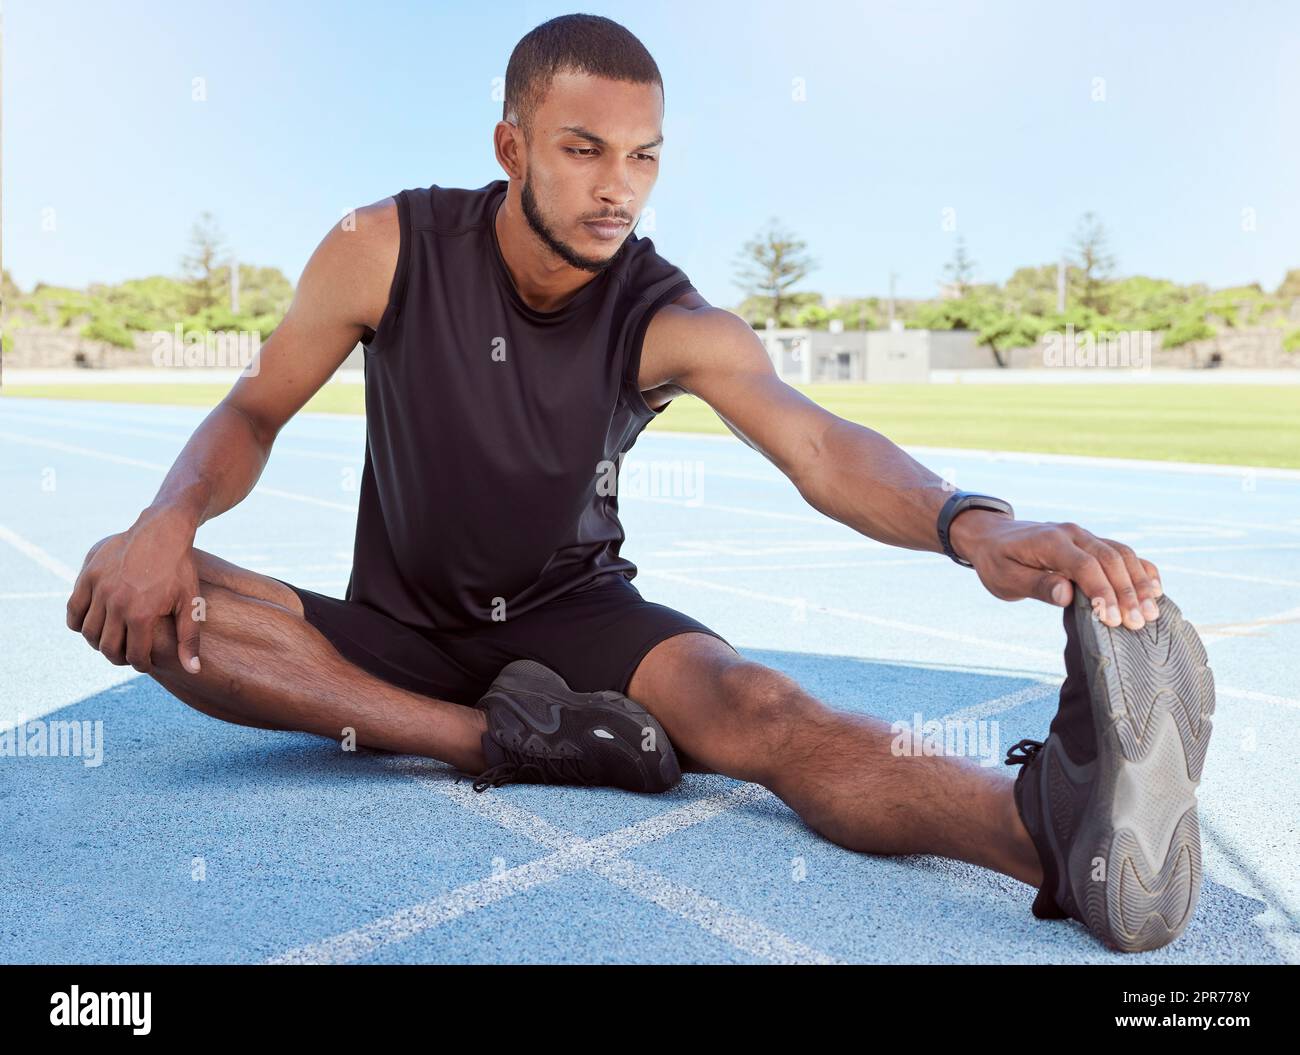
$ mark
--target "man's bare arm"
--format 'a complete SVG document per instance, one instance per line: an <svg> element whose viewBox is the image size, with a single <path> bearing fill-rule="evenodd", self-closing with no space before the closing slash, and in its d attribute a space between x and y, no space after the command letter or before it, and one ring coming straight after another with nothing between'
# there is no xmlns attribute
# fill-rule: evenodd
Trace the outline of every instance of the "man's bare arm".
<svg viewBox="0 0 1300 1055"><path fill-rule="evenodd" d="M781 468L813 508L873 539L904 548L941 552L936 527L939 511L952 492L951 486L878 432L832 414L779 379L759 336L738 315L708 306L693 294L658 311L646 333L642 362L654 362L659 383L695 394L709 404L735 433ZM953 520L949 537L956 552L973 563L983 583L994 595L1007 600L1034 597L1059 606L1071 602L1073 583L1078 583L1091 599L1101 598L1103 620L1136 628L1158 615L1153 599L1161 593L1157 569L1120 542L1098 538L1077 525L1014 520L993 511L968 510Z"/></svg>
<svg viewBox="0 0 1300 1055"><path fill-rule="evenodd" d="M778 378L759 336L738 315L692 301L682 300L660 310L648 329L643 359L672 363L677 369L672 383L706 401L733 433L778 466L815 509L881 542L913 549L939 550L933 525L946 494L943 481L880 434L836 416ZM871 465L868 478L848 479L826 471L832 462L842 465L847 452L841 449L847 443L861 446L847 457ZM872 501L864 504L858 497L865 483L873 487Z"/></svg>
<svg viewBox="0 0 1300 1055"><path fill-rule="evenodd" d="M399 248L395 202L389 198L355 212L355 224L336 224L321 241L305 268L286 316L260 349L255 373L240 377L228 395L210 412L179 454L153 501L127 531L101 541L88 555L67 605L67 624L113 662L148 672L155 624L160 617L175 619L181 664L197 671L199 625L188 617L198 586L191 553L198 526L244 500L259 479L279 430L333 374L368 328L376 328L387 304Z"/></svg>
<svg viewBox="0 0 1300 1055"><path fill-rule="evenodd" d="M395 205L388 199L355 212L355 231L336 223L322 240L308 262L285 317L260 350L257 373L240 377L229 393L197 429L171 469L150 509L178 516L189 531L234 506L249 494L259 479L278 431L332 376L368 328L377 328L388 298L398 250Z"/></svg>

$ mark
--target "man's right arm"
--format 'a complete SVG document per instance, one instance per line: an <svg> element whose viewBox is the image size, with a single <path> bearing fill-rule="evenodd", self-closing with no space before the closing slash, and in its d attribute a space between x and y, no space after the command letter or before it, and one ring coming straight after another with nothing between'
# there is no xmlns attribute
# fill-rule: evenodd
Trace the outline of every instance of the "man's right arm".
<svg viewBox="0 0 1300 1055"><path fill-rule="evenodd" d="M174 618L182 668L197 672L199 624L189 616L199 588L192 552L198 526L244 500L259 479L279 430L331 377L368 329L376 330L387 306L398 257L399 241L396 204L391 198L355 211L355 224L336 223L322 240L305 267L287 314L259 351L256 374L243 375L193 434L171 468L155 498L126 532L106 538L91 549L69 599L67 624L114 663L149 672L155 624L159 618Z"/></svg>
<svg viewBox="0 0 1300 1055"><path fill-rule="evenodd" d="M251 492L261 474L278 431L333 375L368 328L375 329L386 305L397 258L396 210L391 198L356 212L355 231L337 223L322 240L306 266L286 316L260 349L257 374L241 377L195 433L179 457L148 510L176 517L191 536L203 522L233 507Z"/></svg>

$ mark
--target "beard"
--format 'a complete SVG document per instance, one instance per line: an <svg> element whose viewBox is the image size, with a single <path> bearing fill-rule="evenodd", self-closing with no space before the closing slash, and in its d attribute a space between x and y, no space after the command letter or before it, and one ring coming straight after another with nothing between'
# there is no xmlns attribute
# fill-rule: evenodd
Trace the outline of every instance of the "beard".
<svg viewBox="0 0 1300 1055"><path fill-rule="evenodd" d="M604 271L621 258L627 245L626 236L613 255L605 259L583 256L555 235L540 212L532 187L530 174L525 180L521 193L522 210L529 227L543 243L568 264L577 269L597 274Z"/></svg>

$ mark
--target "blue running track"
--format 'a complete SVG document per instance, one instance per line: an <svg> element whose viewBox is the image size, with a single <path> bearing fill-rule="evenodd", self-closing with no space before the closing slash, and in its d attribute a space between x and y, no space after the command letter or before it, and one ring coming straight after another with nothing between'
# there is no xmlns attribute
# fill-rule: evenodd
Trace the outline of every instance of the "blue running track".
<svg viewBox="0 0 1300 1055"><path fill-rule="evenodd" d="M1161 567L1165 587L1206 640L1219 692L1214 736L1199 793L1206 876L1198 914L1178 942L1137 958L1108 953L1078 923L1034 920L1029 886L986 869L930 856L890 857L851 853L820 838L763 787L693 773L666 796L518 784L478 796L447 767L427 759L341 752L328 739L232 726L190 709L131 667L114 667L65 626L65 602L89 545L132 524L204 412L197 409L0 398L0 725L36 719L102 723L102 756L0 757L0 792L8 825L0 852L0 961L11 962L857 962L1300 962L1300 757L1291 734L1300 718L1300 475L949 451L915 452L961 487L1002 494L1028 519L1069 520L1130 543ZM966 717L983 721L994 766L1018 738L1044 738L1063 671L1060 612L1032 601L1006 605L985 593L973 574L936 555L886 548L816 513L763 457L734 440L650 431L625 463L621 510L642 594L701 618L751 658L786 672L830 705L896 720ZM236 563L336 596L346 587L364 438L362 419L303 415L284 428L257 492L199 532L198 545Z"/></svg>

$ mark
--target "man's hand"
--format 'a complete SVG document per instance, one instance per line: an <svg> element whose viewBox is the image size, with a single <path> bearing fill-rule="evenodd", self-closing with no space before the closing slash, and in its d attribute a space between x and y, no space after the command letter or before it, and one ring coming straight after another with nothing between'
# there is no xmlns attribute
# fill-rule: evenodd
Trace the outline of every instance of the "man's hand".
<svg viewBox="0 0 1300 1055"><path fill-rule="evenodd" d="M971 562L987 590L1003 600L1018 600L1031 597L1062 607L1072 603L1074 584L1084 591L1103 623L1137 630L1160 615L1154 600L1164 594L1155 565L1138 557L1129 546L1111 539L1100 538L1074 523L1044 523L1016 520L996 512L974 509L960 513L950 524L950 541L956 553Z"/></svg>
<svg viewBox="0 0 1300 1055"><path fill-rule="evenodd" d="M130 665L144 674L152 670L152 647L158 619L173 619L182 669L199 672L199 622L192 617L192 604L200 591L193 555L193 535L173 517L145 513L129 531L104 538L89 551L67 604L67 627L81 633L91 647L103 653L114 665Z"/></svg>

